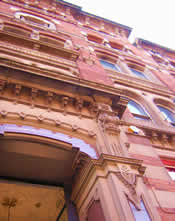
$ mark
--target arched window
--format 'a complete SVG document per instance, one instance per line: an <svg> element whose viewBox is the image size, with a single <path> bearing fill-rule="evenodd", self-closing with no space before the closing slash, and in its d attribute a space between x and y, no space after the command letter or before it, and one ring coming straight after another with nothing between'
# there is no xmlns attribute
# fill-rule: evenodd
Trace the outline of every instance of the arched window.
<svg viewBox="0 0 175 221"><path fill-rule="evenodd" d="M149 120L150 118L141 106L132 100L129 101L127 106L129 110L132 114L134 117L134 118L138 119L142 119Z"/></svg>
<svg viewBox="0 0 175 221"><path fill-rule="evenodd" d="M100 59L100 62L104 68L106 68L111 69L116 71L121 72L121 71L120 67L116 64L110 62L102 59Z"/></svg>
<svg viewBox="0 0 175 221"><path fill-rule="evenodd" d="M159 109L161 113L165 120L169 122L172 126L175 126L175 115L169 110L159 105L156 106L159 108Z"/></svg>

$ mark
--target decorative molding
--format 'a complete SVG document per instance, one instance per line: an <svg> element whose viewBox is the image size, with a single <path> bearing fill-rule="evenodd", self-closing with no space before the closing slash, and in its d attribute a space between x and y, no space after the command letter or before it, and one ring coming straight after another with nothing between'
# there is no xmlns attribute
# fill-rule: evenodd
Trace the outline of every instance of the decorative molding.
<svg viewBox="0 0 175 221"><path fill-rule="evenodd" d="M122 165L119 170L119 171L115 173L116 175L119 179L126 187L128 189L129 193L126 193L129 199L133 202L134 202L134 203L139 210L141 209L140 206L140 196L138 196L136 189L136 187L138 180L139 175L133 173L133 172L128 165Z"/></svg>

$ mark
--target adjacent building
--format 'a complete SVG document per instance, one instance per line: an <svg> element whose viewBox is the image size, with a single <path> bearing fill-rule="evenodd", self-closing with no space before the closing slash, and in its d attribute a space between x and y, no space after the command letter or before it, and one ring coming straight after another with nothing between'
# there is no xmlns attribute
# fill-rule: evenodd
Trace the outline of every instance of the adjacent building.
<svg viewBox="0 0 175 221"><path fill-rule="evenodd" d="M175 51L142 39L136 39L135 43L131 44L128 39L132 29L126 26L85 12L79 7L61 0L1 0L0 5L0 163L0 221L10 220L17 221L27 220L58 221L92 221L96 220L107 221L175 221Z"/></svg>

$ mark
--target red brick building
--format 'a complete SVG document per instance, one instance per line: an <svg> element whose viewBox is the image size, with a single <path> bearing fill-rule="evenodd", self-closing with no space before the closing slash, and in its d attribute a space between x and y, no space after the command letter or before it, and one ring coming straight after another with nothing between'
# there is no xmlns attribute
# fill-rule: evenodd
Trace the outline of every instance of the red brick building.
<svg viewBox="0 0 175 221"><path fill-rule="evenodd" d="M133 45L128 40L131 28L85 12L79 7L60 0L1 0L0 5L0 134L0 221L10 220L75 221L91 221L95 220L114 221L171 221L175 220L175 105L175 51L142 39L137 39Z"/></svg>

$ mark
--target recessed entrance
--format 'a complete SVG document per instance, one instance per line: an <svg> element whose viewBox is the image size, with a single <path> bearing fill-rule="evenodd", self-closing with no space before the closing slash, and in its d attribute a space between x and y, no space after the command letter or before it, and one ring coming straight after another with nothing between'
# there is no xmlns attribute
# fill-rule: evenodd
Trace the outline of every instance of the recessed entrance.
<svg viewBox="0 0 175 221"><path fill-rule="evenodd" d="M6 134L0 138L0 160L1 164L0 171L0 221L11 220L15 221L30 220L47 221L45 220L57 221L62 220L66 221L70 219L69 205L68 201L70 192L66 190L66 193L64 186L71 188L71 184L75 173L76 166L76 162L80 154L79 148L74 148L71 144L61 141L57 141L47 138L32 135L9 133L11 134Z"/></svg>

